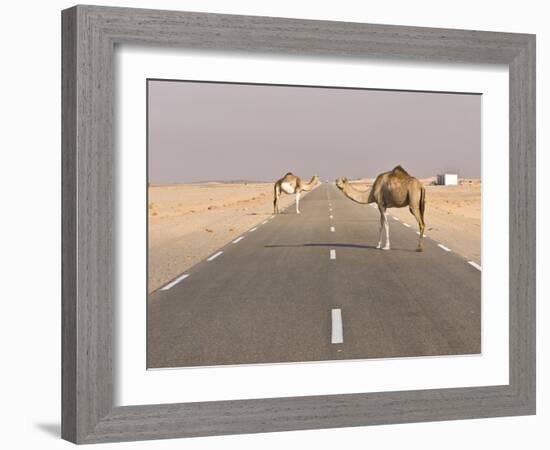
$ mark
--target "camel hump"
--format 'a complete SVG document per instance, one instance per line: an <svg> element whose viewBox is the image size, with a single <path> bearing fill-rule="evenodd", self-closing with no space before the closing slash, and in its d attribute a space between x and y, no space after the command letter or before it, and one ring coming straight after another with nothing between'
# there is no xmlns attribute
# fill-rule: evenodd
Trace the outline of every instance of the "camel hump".
<svg viewBox="0 0 550 450"><path fill-rule="evenodd" d="M394 168L392 171L393 174L398 174L398 173L409 176L408 172L400 165L399 165L395 167Z"/></svg>
<svg viewBox="0 0 550 450"><path fill-rule="evenodd" d="M286 176L293 175L293 173L291 172L289 172L284 175Z"/></svg>

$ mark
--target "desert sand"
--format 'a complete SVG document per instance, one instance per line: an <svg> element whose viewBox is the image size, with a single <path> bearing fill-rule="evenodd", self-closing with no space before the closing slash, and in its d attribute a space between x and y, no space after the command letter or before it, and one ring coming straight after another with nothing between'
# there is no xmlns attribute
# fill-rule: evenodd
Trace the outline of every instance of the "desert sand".
<svg viewBox="0 0 550 450"><path fill-rule="evenodd" d="M186 184L155 186L150 186L148 192L148 246L149 270L148 291L152 292L211 254L255 225L271 216L273 209L273 183L205 183L203 184ZM285 195L281 197L281 209L294 202L294 196Z"/></svg>
<svg viewBox="0 0 550 450"><path fill-rule="evenodd" d="M182 273L272 214L273 183L205 183L155 186L149 186L148 213L149 222L148 231L149 280L147 289L152 292ZM465 257L481 264L481 180L462 180L459 186L432 186L433 179L425 179L426 195L426 235ZM416 221L407 208L391 208L388 212L416 228ZM281 207L284 208L294 202L294 196L281 196ZM359 188L368 188L373 180L363 179L356 182Z"/></svg>

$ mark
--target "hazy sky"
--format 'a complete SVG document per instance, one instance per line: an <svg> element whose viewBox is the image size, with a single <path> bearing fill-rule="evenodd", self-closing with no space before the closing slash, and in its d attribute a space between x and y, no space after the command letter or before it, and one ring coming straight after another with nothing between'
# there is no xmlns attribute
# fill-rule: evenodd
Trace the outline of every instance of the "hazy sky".
<svg viewBox="0 0 550 450"><path fill-rule="evenodd" d="M265 85L240 85L171 81L149 81L149 182L154 184L192 182L212 180L223 181L237 180L274 181L290 171L305 178L318 174L324 179L333 179L339 176L355 177L371 177L400 164L413 176L426 177L445 172L457 173L462 177L481 177L481 95L293 87Z"/></svg>

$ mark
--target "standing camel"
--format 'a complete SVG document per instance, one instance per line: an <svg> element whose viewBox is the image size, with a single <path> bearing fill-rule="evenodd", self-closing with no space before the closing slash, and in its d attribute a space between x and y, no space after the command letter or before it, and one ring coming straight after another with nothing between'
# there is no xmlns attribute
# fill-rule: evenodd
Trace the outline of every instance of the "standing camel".
<svg viewBox="0 0 550 450"><path fill-rule="evenodd" d="M378 175L371 189L366 191L362 191L358 190L350 184L346 178L339 178L335 181L337 186L348 198L361 204L376 203L380 213L380 227L378 249L382 248L383 228L386 232L386 244L384 250L390 250L389 224L386 214L386 208L393 207L403 207L408 206L411 213L415 218L419 226L419 238L417 251L423 252L423 241L425 225L424 221L425 199L425 189L417 178L409 175L401 166L397 166L392 170Z"/></svg>
<svg viewBox="0 0 550 450"><path fill-rule="evenodd" d="M310 191L320 183L320 180L318 176L313 176L309 182L305 182L301 178L296 176L289 172L282 178L277 181L274 186L274 214L279 214L279 198L282 193L291 194L296 194L296 213L300 214L299 206L300 194L303 191Z"/></svg>

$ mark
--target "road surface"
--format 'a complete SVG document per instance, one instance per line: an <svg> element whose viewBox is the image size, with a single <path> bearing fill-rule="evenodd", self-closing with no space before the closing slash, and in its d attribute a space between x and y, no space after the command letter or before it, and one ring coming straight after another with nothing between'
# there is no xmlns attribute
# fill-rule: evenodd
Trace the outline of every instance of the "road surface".
<svg viewBox="0 0 550 450"><path fill-rule="evenodd" d="M417 230L389 216L392 251L377 250L379 213L373 206L356 204L344 196L334 184L324 183L301 200L301 214L296 216L293 204L282 215L266 216L264 221L166 285L148 296L147 343L147 364L149 368L376 358L481 353L481 269L437 242L425 237L425 252L416 253Z"/></svg>

